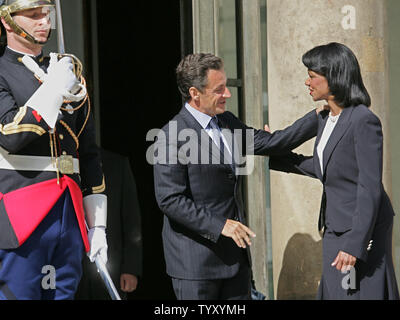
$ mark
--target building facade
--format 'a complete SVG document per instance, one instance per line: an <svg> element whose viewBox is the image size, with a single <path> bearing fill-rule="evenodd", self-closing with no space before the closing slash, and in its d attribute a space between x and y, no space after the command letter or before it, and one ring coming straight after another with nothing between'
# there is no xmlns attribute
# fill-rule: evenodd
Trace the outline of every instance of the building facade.
<svg viewBox="0 0 400 320"><path fill-rule="evenodd" d="M315 46L332 42L340 42L350 47L359 59L364 80L372 99L372 109L381 119L384 132L384 184L396 211L400 213L400 132L398 126L400 115L398 84L400 80L400 21L400 1L394 0L174 0L166 10L174 19L166 20L171 26L170 42L175 43L175 54L168 63L162 58L152 61L152 65L162 64L173 72L181 56L193 52L211 52L223 58L228 78L228 86L232 93L229 109L249 125L260 129L267 122L272 130L282 129L316 106L307 93L304 83L308 73L301 61L302 54ZM268 159L256 157L254 171L246 178L245 187L249 225L258 235L251 248L253 259L253 269L256 287L270 299L311 299L315 297L321 274L321 235L316 231L322 187L319 182L303 177L268 171ZM98 14L100 3L95 1L63 0L65 19L74 23L65 22L67 39L71 39L71 50L75 50L89 66L89 77L95 103L95 109L99 133L99 143L111 145L103 119L106 106L103 98L105 86L98 82L102 79L100 75L108 66L100 59L102 36L97 30L104 21ZM123 18L116 22L121 29L129 31L126 41L135 43L135 50L159 50L160 56L171 51L170 46L144 45L135 41L135 33L148 32L151 28L134 28ZM398 277L400 277L400 218L396 214L393 241L394 261ZM148 7L149 16L148 21L156 35L167 25L160 22L164 12L156 13L157 9ZM140 131L159 127L170 119L164 113L146 127L138 124ZM132 19L137 19L146 7L132 4L127 10L132 10ZM311 154L314 139L295 150L305 154ZM138 152L146 153L146 146L139 143L139 149L130 156L134 169ZM156 210L151 197L144 201L143 207L149 206L149 210ZM127 47L123 44L110 42L110 46ZM133 89L133 95L140 95L142 91ZM171 108L171 114L177 110L178 103ZM121 144L120 148L123 154L127 146ZM146 293L145 298L152 298L151 293ZM84 37L74 37L77 32ZM180 98L176 93L172 100ZM143 177L143 183L151 183ZM153 250L151 242L147 250ZM141 63L133 60L132 65ZM142 171L138 165L136 172ZM77 12L80 19L76 20Z"/></svg>

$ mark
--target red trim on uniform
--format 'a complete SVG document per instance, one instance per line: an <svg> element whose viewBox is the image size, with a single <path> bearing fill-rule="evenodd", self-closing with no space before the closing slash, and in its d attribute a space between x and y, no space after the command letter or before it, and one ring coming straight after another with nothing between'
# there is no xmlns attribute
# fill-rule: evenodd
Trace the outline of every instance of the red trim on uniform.
<svg viewBox="0 0 400 320"><path fill-rule="evenodd" d="M62 177L65 178L67 182L73 203L75 210L76 215L81 233L85 248L85 249L87 253L90 249L89 241L87 235L87 230L85 220L85 215L83 207L83 203L82 192L80 188L75 181L67 176Z"/></svg>
<svg viewBox="0 0 400 320"><path fill-rule="evenodd" d="M34 111L33 109L32 113L37 121L38 122L40 122L42 118L35 109Z"/></svg>
<svg viewBox="0 0 400 320"><path fill-rule="evenodd" d="M20 245L22 245L51 210L65 190L68 186L70 192L86 252L88 252L90 248L85 224L82 193L76 182L67 176L64 176L59 179L59 184L57 184L57 179L53 179L25 187L8 193L3 195L4 205L10 221L17 238Z"/></svg>

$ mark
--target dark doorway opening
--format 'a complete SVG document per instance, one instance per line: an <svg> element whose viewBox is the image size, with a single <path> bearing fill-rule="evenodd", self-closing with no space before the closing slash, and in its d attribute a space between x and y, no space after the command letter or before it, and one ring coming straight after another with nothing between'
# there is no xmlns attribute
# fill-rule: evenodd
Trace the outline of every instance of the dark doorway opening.
<svg viewBox="0 0 400 320"><path fill-rule="evenodd" d="M143 276L139 281L138 289L129 295L129 299L175 299L169 277L166 274L162 246L161 233L163 216L157 205L154 195L153 167L146 162L146 151L152 143L146 141L146 133L153 128L160 128L180 110L181 100L177 89L174 71L181 57L180 1L120 1L110 5L110 1L97 1L98 42L99 68L101 139L102 147L129 157L133 174L136 180L142 216L143 256Z"/></svg>

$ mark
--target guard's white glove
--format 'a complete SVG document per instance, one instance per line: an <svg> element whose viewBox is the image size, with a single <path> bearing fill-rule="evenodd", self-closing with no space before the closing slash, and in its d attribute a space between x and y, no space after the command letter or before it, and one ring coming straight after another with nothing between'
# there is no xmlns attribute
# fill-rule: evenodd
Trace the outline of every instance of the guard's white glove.
<svg viewBox="0 0 400 320"><path fill-rule="evenodd" d="M107 249L108 249L105 230L107 222L107 197L103 194L93 194L83 197L83 205L85 213L86 219L87 224L89 229L88 233L88 237L90 246L90 250L87 254L91 262L95 261L97 255L99 254L105 264L107 261Z"/></svg>
<svg viewBox="0 0 400 320"><path fill-rule="evenodd" d="M90 229L89 228L88 237L90 245L90 251L88 252L88 256L91 262L95 261L97 255L99 255L105 264L106 264L108 259L107 256L107 249L108 249L105 230L105 227L99 226L98 227L94 227Z"/></svg>
<svg viewBox="0 0 400 320"><path fill-rule="evenodd" d="M70 86L67 86L67 90L63 94L65 99L71 101L75 102L80 101L86 96L87 92L86 87L78 81L74 81L76 82L70 84ZM63 60L70 64L69 68L70 68L73 73L73 63L71 57L64 57L58 61L58 53L49 53L50 59L49 66L47 70L48 74L53 73L53 71L58 62ZM44 78L42 81L45 82L47 77L47 74L44 74ZM42 79L43 77L39 75L39 78ZM35 63L33 59L31 60ZM39 67L40 71L42 69Z"/></svg>
<svg viewBox="0 0 400 320"><path fill-rule="evenodd" d="M50 62L47 74L40 68L32 58L28 56L24 56L22 60L24 64L38 76L43 82L43 83L26 103L25 105L37 111L51 128L54 128L61 107L65 98L70 98L72 89L80 84L73 72L73 65L70 57L65 57L59 60L55 54L50 54Z"/></svg>

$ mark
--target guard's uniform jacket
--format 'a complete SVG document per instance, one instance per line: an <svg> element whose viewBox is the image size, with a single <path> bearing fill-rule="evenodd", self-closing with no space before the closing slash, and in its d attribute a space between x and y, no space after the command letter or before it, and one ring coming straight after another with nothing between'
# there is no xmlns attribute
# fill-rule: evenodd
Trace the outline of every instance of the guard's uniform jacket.
<svg viewBox="0 0 400 320"><path fill-rule="evenodd" d="M66 188L70 191L86 251L89 249L82 205L82 196L104 192L105 186L101 165L100 154L95 141L95 132L93 119L88 101L78 108L84 101L63 105L54 130L54 134L50 134L48 125L34 109L24 106L27 101L40 86L40 82L34 75L21 61L23 55L6 48L4 55L0 59L0 199L0 249L12 249L20 246L29 236L54 205ZM62 165L62 157L71 156L76 160L69 159L69 163L75 162L75 170L64 174L45 169L41 170L37 168L37 162L45 167L56 167L50 160L58 158L58 166ZM50 60L41 55L33 59L45 72ZM26 156L33 167L27 167L26 159L19 156ZM23 169L18 166L20 159L22 163Z"/></svg>

